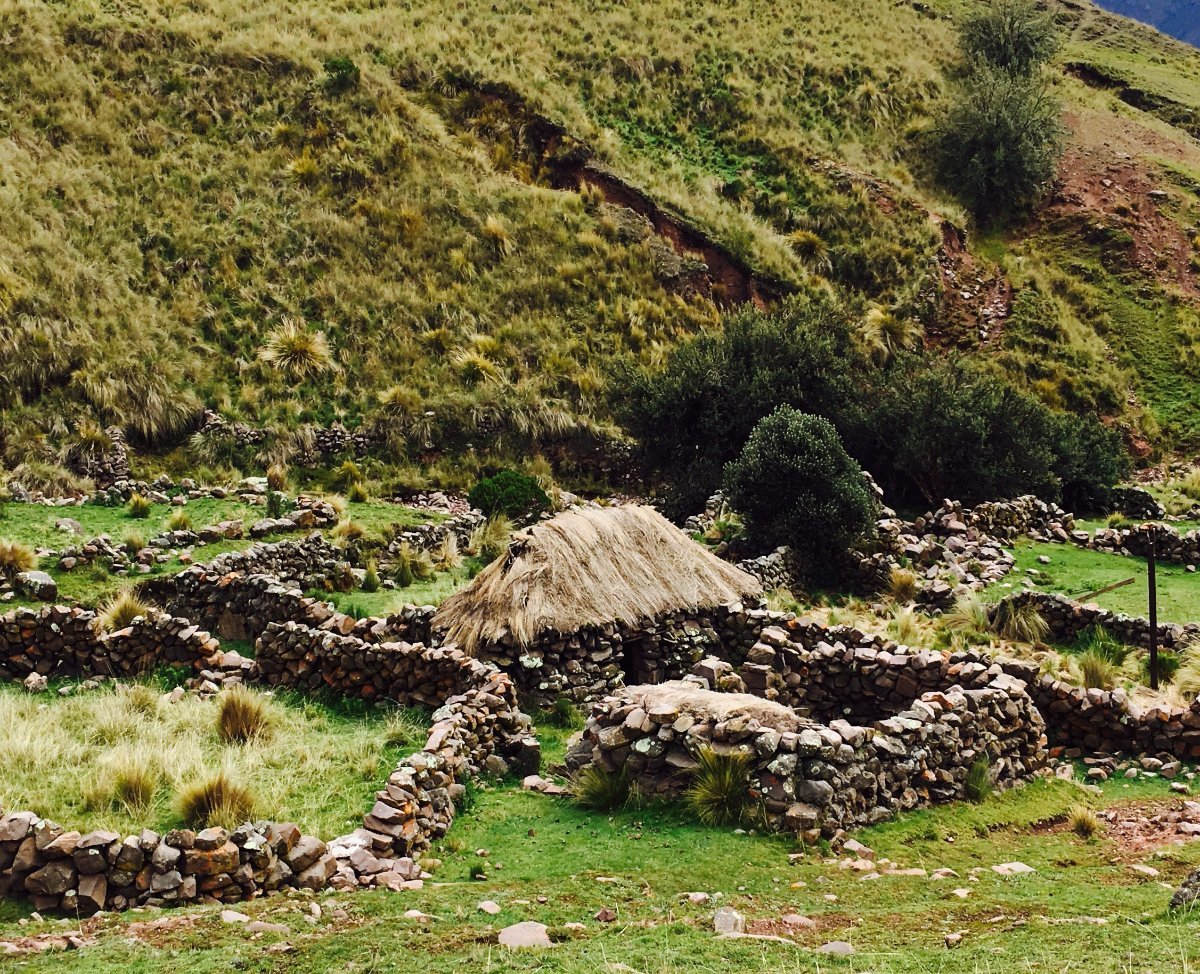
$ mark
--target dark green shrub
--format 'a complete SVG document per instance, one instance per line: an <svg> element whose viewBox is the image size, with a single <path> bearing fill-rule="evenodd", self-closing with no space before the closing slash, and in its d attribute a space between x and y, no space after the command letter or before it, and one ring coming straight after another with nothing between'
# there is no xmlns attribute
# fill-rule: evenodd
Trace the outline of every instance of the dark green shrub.
<svg viewBox="0 0 1200 974"><path fill-rule="evenodd" d="M975 12L963 21L960 27L960 41L964 54L971 64L984 64L1018 74L1028 74L1052 58L1060 46L1059 34L1051 14L1040 9L1036 0L996 0L991 4L974 8Z"/></svg>
<svg viewBox="0 0 1200 974"><path fill-rule="evenodd" d="M358 86L361 78L360 71L351 58L344 55L328 58L324 63L326 74L324 81L324 87L329 94L340 94Z"/></svg>
<svg viewBox="0 0 1200 974"><path fill-rule="evenodd" d="M878 509L860 467L848 456L834 427L827 420L782 406L755 426L740 456L727 465L724 486L730 502L744 516L748 538L765 549L787 544L795 549L815 577L828 577L827 569L836 567L835 557L871 531Z"/></svg>
<svg viewBox="0 0 1200 974"><path fill-rule="evenodd" d="M513 470L503 470L493 476L482 480L473 487L468 496L470 504L481 511L490 518L500 514L514 521L525 521L548 509L550 502L545 492L534 478Z"/></svg>
<svg viewBox="0 0 1200 974"><path fill-rule="evenodd" d="M704 333L674 349L662 370L638 369L627 371L616 379L613 406L626 429L637 439L642 469L667 487L666 509L678 518L696 512L720 485L725 464L737 456L757 423L779 404L826 417L843 432L852 427L868 365L854 341L854 317L830 297L822 294L792 297L766 314L748 307L729 316L720 332Z"/></svg>
<svg viewBox="0 0 1200 974"><path fill-rule="evenodd" d="M947 107L934 129L934 161L940 180L958 196L982 222L1022 210L1037 200L1054 174L1063 149L1062 105L1043 77L1014 74L1003 69L980 67L953 86Z"/></svg>
<svg viewBox="0 0 1200 974"><path fill-rule="evenodd" d="M557 697L549 708L543 709L542 716L543 722L551 726L563 729L578 730L584 726L585 720L583 713L566 697Z"/></svg>
<svg viewBox="0 0 1200 974"><path fill-rule="evenodd" d="M1161 683L1173 683L1181 665L1181 658L1178 653L1170 650L1158 649L1158 675ZM1139 666L1140 677L1142 682L1149 685L1150 681L1150 660L1148 652L1141 656Z"/></svg>
<svg viewBox="0 0 1200 974"><path fill-rule="evenodd" d="M269 518L281 518L293 509L294 503L280 490L268 489L266 496L266 513Z"/></svg>

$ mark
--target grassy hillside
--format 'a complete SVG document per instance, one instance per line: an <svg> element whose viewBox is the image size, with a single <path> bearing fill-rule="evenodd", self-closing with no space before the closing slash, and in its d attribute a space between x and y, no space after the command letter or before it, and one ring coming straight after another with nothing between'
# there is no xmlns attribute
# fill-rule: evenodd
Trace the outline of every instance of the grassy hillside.
<svg viewBox="0 0 1200 974"><path fill-rule="evenodd" d="M205 408L284 432L311 423L380 424L390 436L388 463L455 458L436 475L461 478L487 455L575 454L615 435L604 393L615 361L656 363L679 337L717 325L721 310L753 294L831 287L860 313L876 303L923 322L930 344L975 348L1055 405L1113 416L1148 446L1196 443L1200 149L1200 53L1087 6L1056 7L1068 43L1055 67L1073 131L1062 188L1043 215L1000 234L968 235L968 251L947 253L941 220L966 225L958 206L927 183L919 145L958 57L953 23L967 2L841 4L826 0L770 6L668 2L448 5L430 0L310 8L281 3L103 4L0 1L0 359L0 446L5 464L54 459L84 417L126 425L137 444L184 468L202 458L177 451ZM1006 315L981 339L980 308L998 296Z"/></svg>

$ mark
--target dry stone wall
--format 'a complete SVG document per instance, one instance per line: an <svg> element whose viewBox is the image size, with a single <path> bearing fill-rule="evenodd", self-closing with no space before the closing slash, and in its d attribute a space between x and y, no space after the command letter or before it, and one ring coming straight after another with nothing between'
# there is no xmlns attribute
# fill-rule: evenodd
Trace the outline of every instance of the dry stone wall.
<svg viewBox="0 0 1200 974"><path fill-rule="evenodd" d="M1060 594L1027 591L1015 593L1002 601L1005 606L1033 605L1047 623L1051 635L1056 641L1070 642L1087 630L1100 626L1121 642L1133 646L1149 648L1151 627L1148 619L1113 612L1092 603L1080 603ZM1200 636L1200 623L1160 623L1157 628L1157 643L1160 648L1175 650L1195 642Z"/></svg>
<svg viewBox="0 0 1200 974"><path fill-rule="evenodd" d="M1005 787L1036 774L1047 760L1042 722L1019 681L998 673L985 686L971 690L955 686L909 699L906 707L865 727L839 718L825 725L796 715L785 706L770 710L756 706L754 696L713 692L707 674L690 687L684 681L659 687L631 687L595 705L579 741L568 754L568 766L577 770L591 763L610 772L624 771L648 793L679 797L687 786L701 750L745 754L751 766L748 800L757 799L769 823L799 832L810 840L846 828L877 822L899 811L963 798L970 764L987 757L995 786Z"/></svg>

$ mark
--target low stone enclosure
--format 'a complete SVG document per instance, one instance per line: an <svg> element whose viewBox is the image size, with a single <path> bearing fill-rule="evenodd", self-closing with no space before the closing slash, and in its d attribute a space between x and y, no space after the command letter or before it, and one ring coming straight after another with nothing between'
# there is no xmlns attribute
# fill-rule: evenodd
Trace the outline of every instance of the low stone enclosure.
<svg viewBox="0 0 1200 974"><path fill-rule="evenodd" d="M74 912L187 902L233 902L284 887L405 886L421 876L416 857L448 829L466 778L482 771L536 771L539 751L517 693L541 704L561 695L595 706L570 764L627 767L652 793L677 794L697 747L741 748L754 754L754 790L769 823L810 834L871 822L894 812L960 797L970 763L985 754L1001 788L1040 772L1051 748L1200 757L1200 708L1136 711L1120 691L1081 690L1040 677L1029 665L967 653L950 656L908 649L878 637L764 610L754 596L703 608L668 608L652 616L576 626L570 635L544 630L519 649L516 641L481 643L477 659L447 644L432 607L409 607L389 618L355 620L304 594L295 584L317 584L333 567L330 549L318 538L253 547L145 586L161 607L119 632L101 633L94 613L80 609L18 610L0 618L0 678L132 676L165 662L190 667L201 690L217 691L223 683L245 681L437 707L425 748L403 761L382 788L359 830L326 843L285 823L255 822L234 831L77 835L27 812L0 814L0 894L29 894L38 909ZM255 660L220 651L219 637L256 640Z"/></svg>
<svg viewBox="0 0 1200 974"><path fill-rule="evenodd" d="M448 830L467 778L488 771L536 772L541 756L509 676L452 648L432 648L405 642L372 642L292 622L267 622L258 639L255 661L239 660L234 677L307 690L324 689L366 699L436 707L424 749L404 759L387 780L359 829L326 843L285 823L251 822L230 833L223 829L177 830L161 836L149 830L127 837L101 831L80 835L27 811L0 815L0 895L27 894L37 910L79 913L191 902L236 902L286 887L306 888L417 885L422 871L413 859ZM181 664L218 679L231 668L216 639L187 620L160 613L138 618L124 631L100 633L94 612L50 606L41 610L17 610L0 618L0 677L12 680L98 675L133 676L161 663ZM234 574L221 577L226 590L266 592L253 577ZM304 596L277 583L269 596L293 608Z"/></svg>
<svg viewBox="0 0 1200 974"><path fill-rule="evenodd" d="M1059 642L1071 642L1088 629L1102 628L1120 642L1130 646L1149 648L1151 627L1147 618L1130 616L1105 609L1093 603L1081 603L1061 594L1030 591L1021 591L1007 597L992 611L993 616L1001 610L1000 606L1013 607L1032 605L1044 620L1052 637ZM1200 623L1159 623L1156 630L1157 645L1162 649L1179 650L1197 641L1200 636Z"/></svg>

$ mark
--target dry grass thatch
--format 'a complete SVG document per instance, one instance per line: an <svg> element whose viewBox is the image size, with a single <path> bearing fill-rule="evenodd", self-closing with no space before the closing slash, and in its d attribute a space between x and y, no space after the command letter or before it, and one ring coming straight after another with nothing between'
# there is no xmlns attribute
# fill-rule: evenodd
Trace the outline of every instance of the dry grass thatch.
<svg viewBox="0 0 1200 974"><path fill-rule="evenodd" d="M713 555L649 507L630 505L615 508L570 510L515 534L505 555L487 566L470 586L443 602L434 619L434 627L446 631L448 639L471 653L481 645L510 637L519 645L526 645L543 632L571 633L586 625L618 621L628 625L666 611L712 607L762 593L758 580Z"/></svg>

